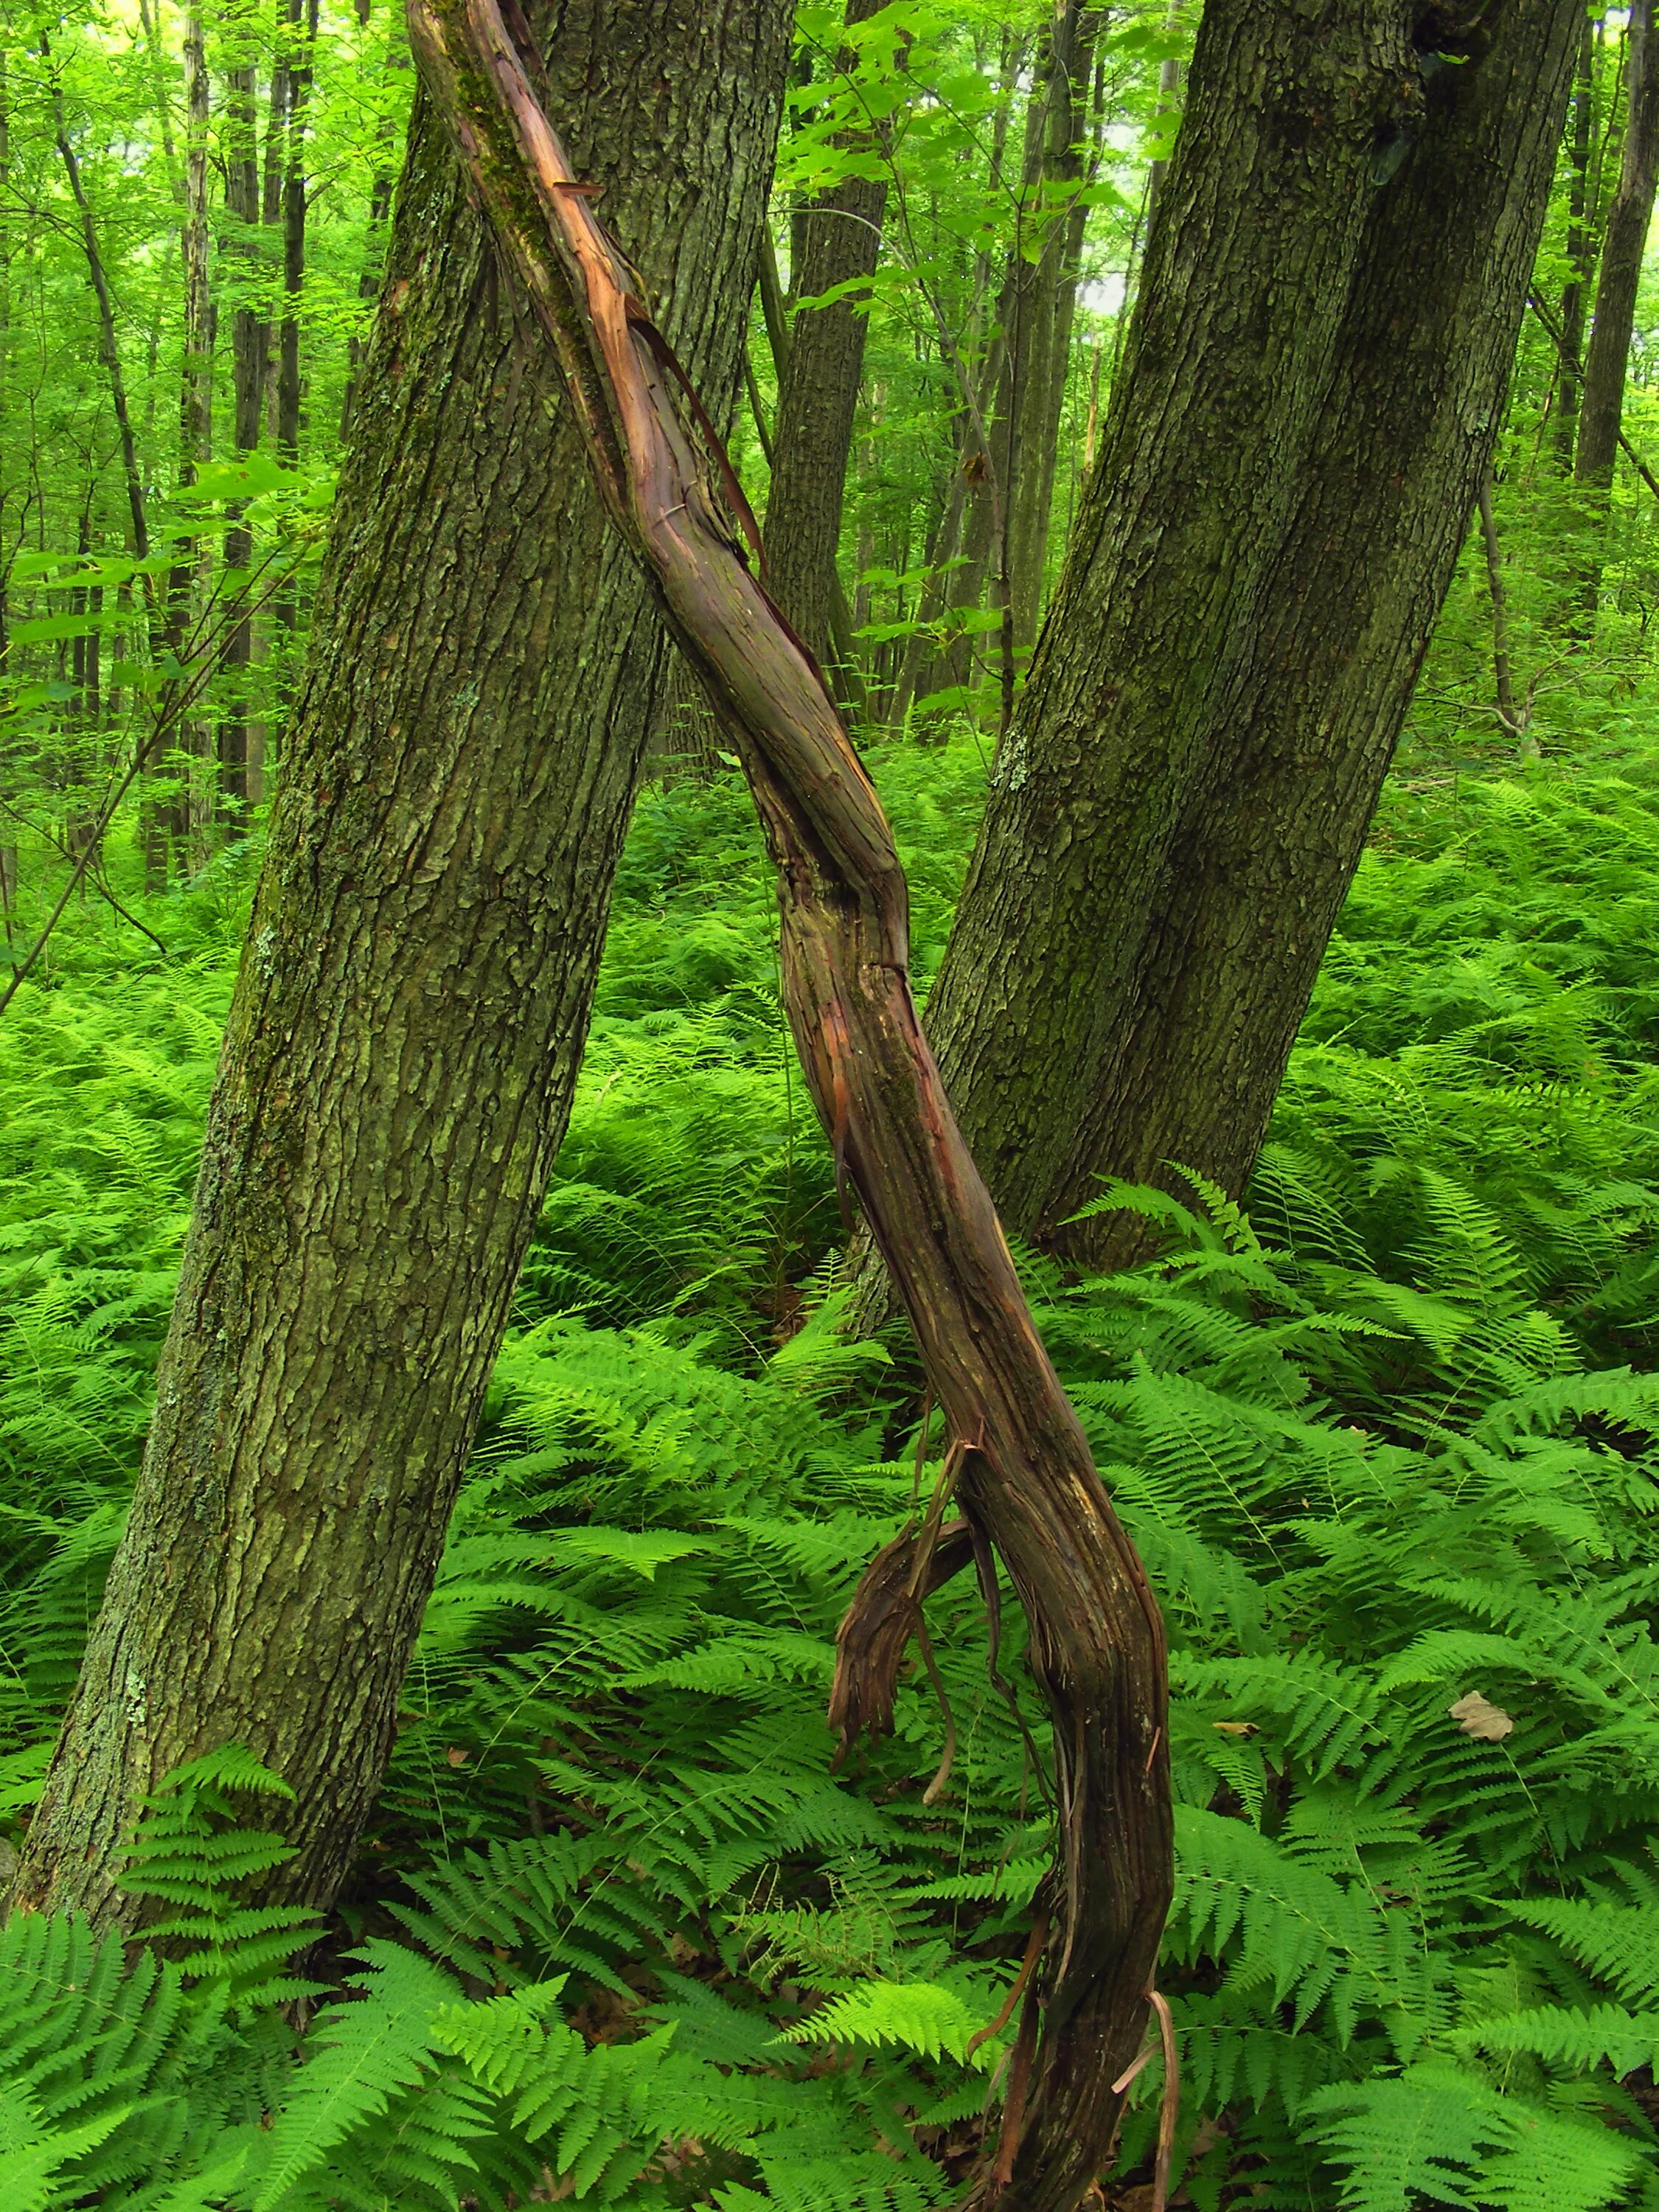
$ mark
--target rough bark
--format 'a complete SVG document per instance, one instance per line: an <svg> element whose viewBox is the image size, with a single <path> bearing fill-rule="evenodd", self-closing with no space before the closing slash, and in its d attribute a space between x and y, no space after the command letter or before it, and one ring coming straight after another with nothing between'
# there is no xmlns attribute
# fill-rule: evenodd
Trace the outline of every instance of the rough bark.
<svg viewBox="0 0 1659 2212"><path fill-rule="evenodd" d="M227 1039L149 1443L130 1521L24 1860L21 1901L75 1905L101 1926L141 1919L112 1881L137 1805L175 1764L229 1741L247 1745L295 1790L286 1826L298 1856L270 1884L275 1897L326 1901L346 1875L391 1742L399 1687L574 1081L610 896L661 653L661 629L625 556L609 547L567 406L515 319L447 148L422 104L415 116L384 298ZM732 402L784 79L789 15L783 0L640 0L622 14L599 0L560 0L537 19L609 223L657 287L665 326L720 410Z"/></svg>
<svg viewBox="0 0 1659 2212"><path fill-rule="evenodd" d="M1310 176L1303 205L1326 204L1343 257L1336 303L1266 235L1200 280L1190 258L1212 232L1199 181L1225 182L1215 95L1229 10L1211 3L1194 60L1188 120L1175 155L1117 410L991 809L929 1018L955 1098L1014 1224L1081 1260L1114 1264L1145 1249L1145 1225L1121 1213L1064 1227L1111 1175L1170 1184L1173 1161L1239 1193L1248 1181L1312 981L1347 885L1496 434L1563 118L1579 23L1576 0L1510 0L1461 64L1431 70L1404 148L1383 147L1369 176ZM1255 333L1255 358L1301 393L1265 414L1251 378L1200 368L1212 332ZM1270 447L1284 485L1241 487L1230 454ZM1291 168L1307 175L1335 115L1309 106ZM1214 392L1209 416L1182 392ZM1312 347L1310 325L1341 307Z"/></svg>
<svg viewBox="0 0 1659 2212"><path fill-rule="evenodd" d="M988 815L928 1018L955 1103L1010 1225L1026 1233L1047 1211L1078 1113L1117 1041L1148 915L1194 775L1203 763L1215 696L1262 611L1269 567L1284 534L1376 193L1371 179L1378 141L1406 126L1416 72L1401 8L1388 0L1210 0L1197 40L1187 108L1099 455L1012 736L1001 749Z"/></svg>
<svg viewBox="0 0 1659 2212"><path fill-rule="evenodd" d="M818 659L829 665L841 657L832 651L831 622L837 583L836 557L866 332L865 305L857 296L844 296L823 307L798 307L781 362L774 461L766 518L769 577L779 605ZM791 269L791 289L798 301L811 301L836 287L870 277L879 258L887 186L881 179L852 178L801 209L795 228L799 254ZM846 24L855 27L877 13L885 0L848 0Z"/></svg>
<svg viewBox="0 0 1659 2212"><path fill-rule="evenodd" d="M1030 1664L1050 1707L1057 1840L1053 1921L1043 1979L1028 1999L994 2165L980 2195L1016 2212L1068 2212L1105 2169L1123 2096L1116 2084L1139 2045L1173 1871L1163 1627L1134 1553L1109 1504L1080 1428L1034 1330L988 1194L956 1127L908 991L905 880L883 815L817 668L746 562L738 525L753 527L728 462L682 399L676 369L630 275L595 223L496 0L411 0L410 21L424 74L454 131L488 212L562 368L610 516L653 578L675 633L732 734L778 870L785 1006L819 1115L894 1272L951 1440L946 1458L989 1607L996 1602L991 1543L1006 1561L1030 1621ZM933 1577L943 1536L934 1511L917 1535L904 1587L919 1595ZM873 1569L879 1615L897 1578L890 1546Z"/></svg>

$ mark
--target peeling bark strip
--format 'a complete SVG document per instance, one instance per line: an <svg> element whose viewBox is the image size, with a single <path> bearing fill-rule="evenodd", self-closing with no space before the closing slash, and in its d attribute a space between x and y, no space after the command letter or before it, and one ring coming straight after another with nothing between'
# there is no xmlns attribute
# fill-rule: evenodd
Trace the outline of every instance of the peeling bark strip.
<svg viewBox="0 0 1659 2212"><path fill-rule="evenodd" d="M514 33L495 0L410 0L410 30L429 90L452 130L503 254L556 349L608 511L654 582L668 620L733 736L779 871L786 1006L819 1111L894 1275L960 1458L956 1501L1005 1559L1030 1621L1030 1662L1051 1711L1064 1893L1039 1994L1042 2026L1016 2146L1005 2142L988 2191L1024 2212L1067 2212L1108 2163L1122 2095L1113 2086L1137 2054L1172 1880L1164 1633L1143 1571L1105 1496L1083 1433L1031 1324L988 1194L957 1130L909 994L906 884L879 805L811 660L745 563L720 495L721 459L688 416L630 270L599 227L532 88L538 70L514 0Z"/></svg>

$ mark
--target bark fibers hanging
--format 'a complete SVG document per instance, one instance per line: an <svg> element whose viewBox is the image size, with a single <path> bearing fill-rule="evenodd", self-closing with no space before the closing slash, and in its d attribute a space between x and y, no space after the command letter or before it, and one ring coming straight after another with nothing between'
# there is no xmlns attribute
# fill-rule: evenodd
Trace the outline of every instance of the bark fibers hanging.
<svg viewBox="0 0 1659 2212"><path fill-rule="evenodd" d="M786 1001L798 1048L842 1173L859 1195L908 1312L958 1462L954 1490L984 1576L993 1544L1006 1564L1029 1621L1030 1663L1052 1714L1058 1861L1054 1929L1026 2009L1037 2037L1023 2093L983 2188L1009 2209L1067 2212L1108 2165L1127 2072L1140 2046L1172 1873L1164 1636L1146 1578L1097 1477L1084 1434L1036 1336L987 1190L960 1137L910 996L905 880L882 811L815 666L749 566L742 540L753 532L728 465L652 320L632 270L599 223L538 96L541 70L514 1L410 0L411 33L429 90L447 118L504 259L556 349L607 509L653 580L666 617L737 745L779 872ZM935 1565L920 1559L904 1587L921 1592Z"/></svg>

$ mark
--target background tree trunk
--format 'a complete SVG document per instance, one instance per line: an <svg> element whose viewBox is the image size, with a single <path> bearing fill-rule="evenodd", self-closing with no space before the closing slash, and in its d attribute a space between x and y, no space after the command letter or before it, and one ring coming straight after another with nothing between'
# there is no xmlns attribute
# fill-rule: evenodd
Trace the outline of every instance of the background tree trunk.
<svg viewBox="0 0 1659 2212"><path fill-rule="evenodd" d="M1574 474L1595 540L1588 554L1581 586L1581 619L1592 623L1601 582L1601 550L1621 423L1623 401L1640 276L1659 174L1659 28L1655 26L1653 0L1635 0L1628 19L1628 109L1619 184L1609 209L1601 247L1593 323L1585 362Z"/></svg>
<svg viewBox="0 0 1659 2212"><path fill-rule="evenodd" d="M1589 171L1594 139L1596 42L1593 23L1587 17L1582 27L1572 104L1572 124L1569 143L1569 220L1565 246L1569 273L1562 289L1559 309L1563 358L1553 424L1553 447L1563 476L1571 476L1573 468L1578 415L1587 287L1595 253L1588 225Z"/></svg>
<svg viewBox="0 0 1659 2212"><path fill-rule="evenodd" d="M988 814L927 1019L954 1102L1008 1225L1024 1234L1048 1210L1072 1130L1118 1039L1145 932L1194 775L1206 767L1214 699L1261 615L1268 573L1285 530L1377 192L1370 179L1378 142L1407 126L1402 89L1416 82L1402 9L1387 0L1340 0L1312 41L1299 0L1210 0L1198 35L1184 126L1170 167L1124 368L1015 728L1000 752Z"/></svg>
<svg viewBox="0 0 1659 2212"><path fill-rule="evenodd" d="M241 269L244 295L234 308L232 323L233 445L237 455L258 447L270 350L270 325L253 294L262 277L259 233L263 211L258 143L258 73L252 9L242 1L227 16L226 34L233 42L228 56L225 149L226 250ZM246 616L231 628L222 654L228 706L218 725L216 814L222 827L233 835L246 826L252 625ZM224 540L224 560L232 590L252 566L253 541L239 503L231 507L232 526ZM187 810L170 825L178 841L190 826ZM273 96L286 96L286 75L278 64Z"/></svg>
<svg viewBox="0 0 1659 2212"><path fill-rule="evenodd" d="M210 94L204 21L199 5L186 11L184 27L185 149L182 178L181 258L184 285L179 481L182 489L196 483L198 468L211 458L212 337L208 210ZM179 539L167 582L166 640L175 655L180 655L191 624L198 588L206 580L207 564L195 539ZM199 749L202 742L198 723L186 743L187 750Z"/></svg>
<svg viewBox="0 0 1659 2212"><path fill-rule="evenodd" d="M318 0L289 0L288 23L290 45L286 60L287 86L282 147L280 207L283 236L283 313L278 332L275 428L278 456L285 468L299 467L302 398L301 307L306 277L307 183L305 153L318 22ZM246 780L247 799L256 800L263 794L270 729L280 729L293 682L295 638L299 621L299 601L291 576L271 605L276 645L274 722L250 731Z"/></svg>
<svg viewBox="0 0 1659 2212"><path fill-rule="evenodd" d="M1280 448L1294 496L1280 508L1241 634L1223 594L1190 651L1209 673L1195 712L1186 684L1169 708L1144 678L1139 626L1168 638L1149 555L1125 582L1101 572L1098 536L1131 422L1162 427L1157 345L1164 313L1192 301L1170 278L1200 204L1192 180L1211 141L1193 125L1174 156L1121 410L1006 760L929 1018L970 1139L996 1166L1015 1225L1080 1260L1117 1265L1146 1249L1146 1224L1121 1213L1063 1228L1111 1175L1170 1184L1170 1161L1241 1193L1254 1164L1290 1048L1354 866L1494 441L1558 146L1579 26L1577 0L1510 0L1481 54L1430 76L1426 112L1395 175L1360 201L1365 234L1345 275L1347 303L1295 451ZM1036 1051L1022 1049L1023 1007L1051 990L1060 1003ZM1193 116L1210 91L1212 1L1192 76ZM1129 514L1118 544L1145 549L1143 517ZM1236 331L1255 305L1245 288L1231 302ZM1164 428L1166 459L1181 455L1180 425ZM1219 572L1200 568L1194 595Z"/></svg>
<svg viewBox="0 0 1659 2212"><path fill-rule="evenodd" d="M769 584L777 603L815 655L833 674L846 655L835 650L830 625L838 584L836 563L846 479L857 408L866 330L866 317L858 300L844 298L822 307L797 308L782 359L765 533ZM791 270L791 291L799 301L872 275L879 257L887 185L880 179L851 179L799 210L793 231L799 246ZM848 0L846 24L855 27L877 13L885 0Z"/></svg>
<svg viewBox="0 0 1659 2212"><path fill-rule="evenodd" d="M1017 254L1009 269L1000 316L1006 339L1003 401L1007 542L1004 550L1015 650L1027 655L1036 636L1042 605L1060 425L1068 368L1085 211L1078 197L1087 179L1085 107L1096 18L1086 15L1080 0L1060 0L1045 53L1045 92L1034 113L1033 143L1028 155L1024 194L1026 227L1035 229L1042 248L1034 261Z"/></svg>
<svg viewBox="0 0 1659 2212"><path fill-rule="evenodd" d="M288 1835L298 1851L270 1893L326 1901L344 1877L390 1746L399 1688L569 1099L664 641L629 559L608 537L574 428L536 345L525 345L441 133L417 105L383 302L210 1121L191 1232L143 1475L19 1881L27 1905L72 1904L103 1925L141 1917L112 1879L140 1801L176 1763L229 1741L246 1744L294 1786ZM598 0L565 0L538 15L557 100L578 121L580 169L604 187L605 219L659 290L671 338L717 407L732 404L783 86L789 16L784 0L641 0L622 14Z"/></svg>

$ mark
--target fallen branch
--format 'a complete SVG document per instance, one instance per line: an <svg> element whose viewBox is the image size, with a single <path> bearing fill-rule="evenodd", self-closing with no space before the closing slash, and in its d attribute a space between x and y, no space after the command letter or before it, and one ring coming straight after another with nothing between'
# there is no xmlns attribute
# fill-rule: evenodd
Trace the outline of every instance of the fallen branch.
<svg viewBox="0 0 1659 2212"><path fill-rule="evenodd" d="M909 991L905 881L884 815L816 666L749 568L741 543L754 529L726 461L618 250L600 227L537 95L542 71L515 1L409 0L411 33L428 88L449 128L504 260L555 349L605 507L654 583L665 618L732 736L779 871L785 1000L799 1056L844 1177L860 1200L911 1322L934 1398L961 1452L954 1492L974 1547L995 1544L1027 1614L1030 1662L1051 1715L1058 1834L1055 1924L1042 1977L1030 1986L995 2166L980 2191L1024 2212L1069 2212L1108 2166L1122 2099L1113 2085L1139 2045L1172 1876L1164 1645L1158 1607L1030 1317L990 1198L957 1130Z"/></svg>

